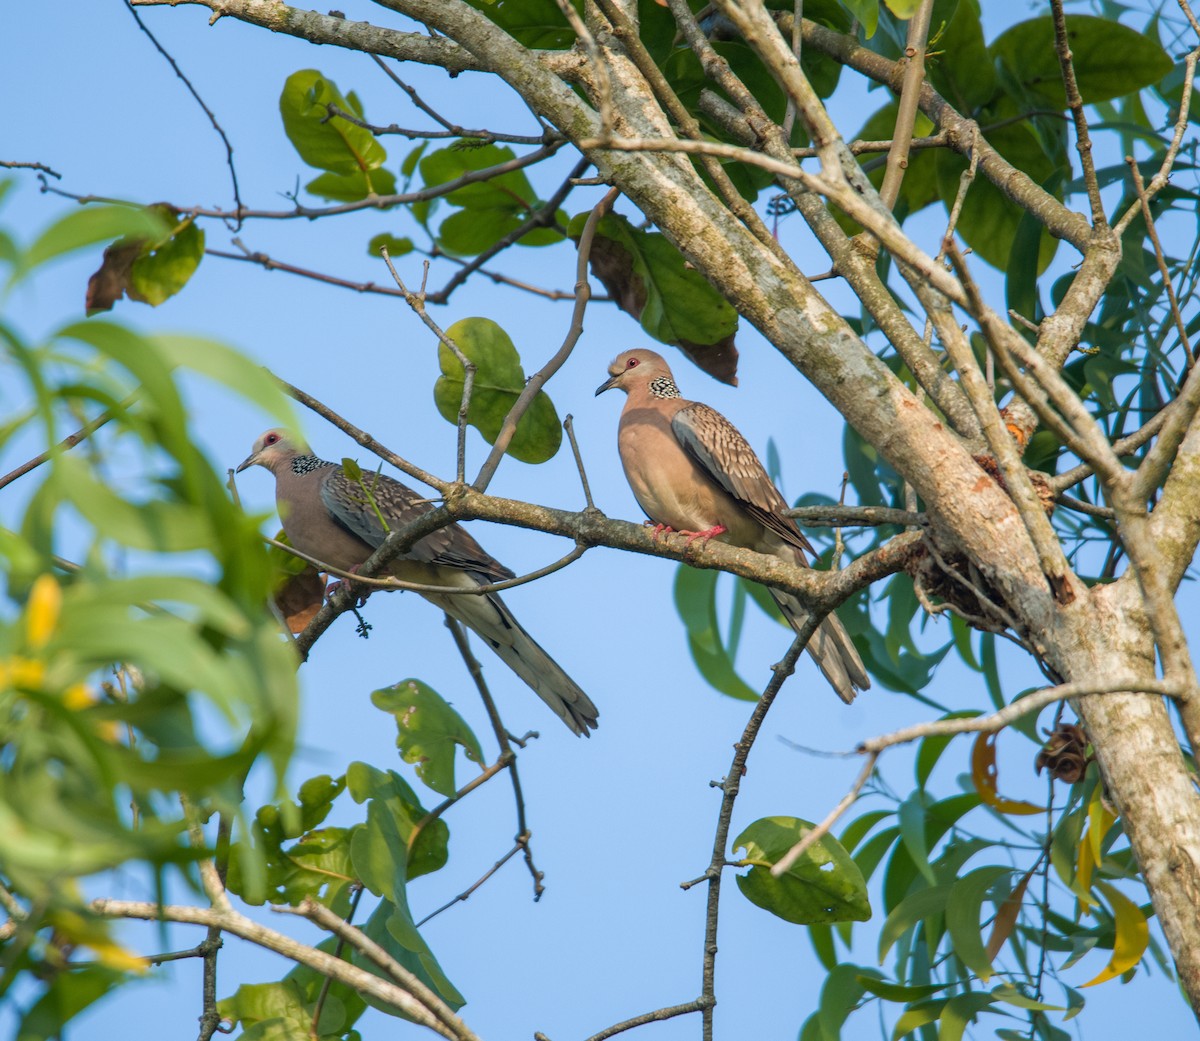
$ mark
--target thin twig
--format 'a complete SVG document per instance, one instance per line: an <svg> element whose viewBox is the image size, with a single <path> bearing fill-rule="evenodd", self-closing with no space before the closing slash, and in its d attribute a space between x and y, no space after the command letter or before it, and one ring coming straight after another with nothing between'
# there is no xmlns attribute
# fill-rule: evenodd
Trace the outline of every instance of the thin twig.
<svg viewBox="0 0 1200 1041"><path fill-rule="evenodd" d="M1156 262L1167 294L1171 312L1186 358L1186 365L1189 369L1196 361L1190 345L1186 324L1182 315L1172 279L1170 275L1147 195L1144 181L1137 163L1132 156L1127 156L1126 161L1129 166L1131 175L1142 209L1143 218L1155 252Z"/></svg>
<svg viewBox="0 0 1200 1041"><path fill-rule="evenodd" d="M1099 228L1107 227L1107 222L1096 174L1089 129L1075 73L1064 7L1063 0L1051 0L1051 9L1055 32L1055 47L1061 70L1067 105L1073 118L1076 131L1076 146L1080 157L1087 194L1091 205L1093 226Z"/></svg>
<svg viewBox="0 0 1200 1041"><path fill-rule="evenodd" d="M432 919L457 903L464 902L514 856L523 848L523 843L518 842L478 879L465 890L418 921L414 927L418 929Z"/></svg>
<svg viewBox="0 0 1200 1041"><path fill-rule="evenodd" d="M484 678L482 667L472 652L463 627L447 614L445 623L451 634L484 704L503 759L507 760L509 775L513 790L517 821L517 831L514 841L521 849L533 882L534 902L538 901L545 889L543 883L544 875L535 865L530 844L531 832L527 824L524 798L517 765L517 757L494 700Z"/></svg>
<svg viewBox="0 0 1200 1041"><path fill-rule="evenodd" d="M227 135L213 112L204 101L195 87L182 70L174 58L162 45L149 28L145 24L133 5L126 0L126 6L139 28L168 63L207 117L210 123L221 139L226 151L226 161L230 174L235 212L241 212L243 208L233 156L234 149ZM235 231L241 222L240 217L235 224Z"/></svg>
<svg viewBox="0 0 1200 1041"><path fill-rule="evenodd" d="M797 661L808 641L826 616L823 611L813 611L781 661L772 667L773 675L757 703L735 748L729 771L719 786L723 794L717 820L710 864L704 875L708 882L708 889L702 966L703 1040L713 1040L713 1007L715 1003L715 964L717 949L716 943L721 879L727 859L726 854L733 809L750 751L772 704L787 678L792 675Z"/></svg>
<svg viewBox="0 0 1200 1041"><path fill-rule="evenodd" d="M894 208L908 163L909 152L917 113L921 89L925 76L925 56L933 4L933 0L922 0L908 24L905 52L905 67L903 85L899 101L893 141L888 153L886 170L879 194L883 204L890 209ZM798 24L793 31L800 32Z"/></svg>
<svg viewBox="0 0 1200 1041"><path fill-rule="evenodd" d="M138 398L140 392L136 391L127 397L114 408L104 410L98 416L58 443L54 448L39 454L0 478L0 490L4 487L40 466L59 453L73 448L114 418L117 414L125 412Z"/></svg>
<svg viewBox="0 0 1200 1041"><path fill-rule="evenodd" d="M594 508L594 504L580 449L575 436L573 424L573 416L569 413L564 420L563 425L567 435L580 478L585 500L586 508L590 509Z"/></svg>
<svg viewBox="0 0 1200 1041"><path fill-rule="evenodd" d="M770 869L771 876L778 877L787 872L802 855L828 833L832 827L857 799L860 792L873 773L879 756L877 752L868 754L865 764L849 790L824 819L817 824L776 863Z"/></svg>
<svg viewBox="0 0 1200 1041"><path fill-rule="evenodd" d="M62 180L62 175L46 165L39 162L16 161L0 160L0 168L15 169L30 169L52 177L59 180Z"/></svg>
<svg viewBox="0 0 1200 1041"><path fill-rule="evenodd" d="M609 210L619 194L619 189L613 188L608 191L589 214L579 240L576 273L576 300L567 334L558 351L528 380L506 415L489 454L471 486L479 492L485 491L510 445L521 419L544 386L568 359L583 332L583 320L590 294L588 267L592 246L599 221ZM464 480L460 469L459 481Z"/></svg>
<svg viewBox="0 0 1200 1041"><path fill-rule="evenodd" d="M389 271L411 309L455 357L463 368L463 386L457 423L456 481L460 483L465 479L465 454L467 422L477 368L451 337L428 315L425 305L426 296L425 291L429 270L429 261L424 262L421 289L415 293L409 290L399 275L390 257L387 247L383 246L379 251Z"/></svg>
<svg viewBox="0 0 1200 1041"><path fill-rule="evenodd" d="M323 981L322 986L315 1003L310 1028L310 1035L315 1038L320 1037L320 1020L333 982L332 978L327 976ZM352 889L347 914L344 920L351 925L365 888L361 882L355 882L350 884ZM341 959L346 942L345 937L339 936L334 952L334 957Z"/></svg>

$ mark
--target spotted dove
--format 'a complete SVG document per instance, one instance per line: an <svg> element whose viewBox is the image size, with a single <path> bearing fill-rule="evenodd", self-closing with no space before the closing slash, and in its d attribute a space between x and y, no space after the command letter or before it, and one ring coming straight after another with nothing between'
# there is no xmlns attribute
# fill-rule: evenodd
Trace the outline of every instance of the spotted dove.
<svg viewBox="0 0 1200 1041"><path fill-rule="evenodd" d="M346 572L363 564L389 533L419 514L424 501L416 492L389 476L369 473L360 482L347 476L340 465L317 458L305 444L281 430L269 430L256 441L249 457L237 467L238 472L257 464L275 474L277 505L288 540L297 550ZM592 701L520 625L497 594L443 594L424 592L419 594L476 633L577 734L588 736L588 729L597 727L598 711ZM404 581L457 588L468 588L514 577L513 572L489 555L459 524L451 524L426 536L388 566L388 573Z"/></svg>
<svg viewBox="0 0 1200 1041"><path fill-rule="evenodd" d="M816 554L810 543L783 512L788 506L745 439L724 416L707 405L682 398L666 361L650 350L636 349L621 353L608 368L610 376L596 391L597 395L614 387L628 394L619 424L618 445L625 474L642 509L656 525L696 536L712 537L807 567L805 552ZM807 649L840 698L847 703L871 684L860 657L840 621L830 613L810 640ZM799 633L810 614L798 597L784 590L768 589L790 625Z"/></svg>

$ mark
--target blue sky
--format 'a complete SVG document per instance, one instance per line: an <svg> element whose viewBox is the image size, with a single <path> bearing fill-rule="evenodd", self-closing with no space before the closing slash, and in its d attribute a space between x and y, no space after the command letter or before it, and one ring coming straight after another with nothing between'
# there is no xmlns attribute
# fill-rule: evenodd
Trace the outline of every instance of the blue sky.
<svg viewBox="0 0 1200 1041"><path fill-rule="evenodd" d="M709 690L692 665L671 598L674 565L597 548L564 572L504 595L516 615L601 706L601 728L587 743L573 738L502 664L480 652L509 729L543 734L519 758L535 852L548 892L535 906L526 871L515 859L469 899L422 930L449 976L470 1000L462 1014L482 1038L579 1038L642 1011L689 1000L699 992L704 888L678 889L707 866L719 798L708 782L723 776L750 707ZM11 100L0 116L1 159L39 160L61 172L66 190L185 205L230 203L224 150L203 115L118 1L66 0L55 5L15 4L6 13L3 72ZM119 303L116 316L141 328L184 330L229 342L327 403L415 463L451 477L456 434L432 406L437 364L434 339L400 300L340 290L240 263L207 258L187 290L157 310ZM426 123L368 58L223 21L210 29L200 7L143 11L146 21L186 70L233 140L243 199L255 207L285 208L281 194L312 177L283 135L276 100L286 76L313 66L360 95L373 122ZM305 718L293 778L341 772L353 758L400 769L391 720L370 706L369 692L415 675L449 698L483 738L487 724L437 611L410 593L370 600L371 639L356 638L350 618L338 621L301 672ZM929 708L877 687L847 710L805 659L774 708L752 756L735 813L734 831L765 814L822 818L858 773L858 761L802 756L779 739L836 751L931 714ZM836 497L843 468L841 419L752 329L742 325L740 389L719 385L667 350L683 391L726 413L761 454L772 437L779 448L787 497L814 490ZM729 877L724 891L717 976L718 1036L790 1037L815 1004L822 977L805 932L747 904ZM608 305L592 305L582 342L549 390L561 415L572 413L597 505L614 517L641 519L618 465L614 441L619 400L591 396L613 354L649 343L635 322ZM376 232L413 233L399 214L366 213L338 221L252 222L239 233L247 248L356 280L386 282L387 272L365 247ZM409 900L419 917L467 887L509 848L515 824L509 787L499 778L450 811L451 864L410 886ZM147 1036L188 1036L199 1013L199 964L189 961L86 1015L76 1036L100 1038L145 1022ZM472 315L490 316L509 330L530 372L558 348L571 308L476 280L433 315L443 326ZM1087 1036L1182 1035L1192 1015L1156 973L1088 991ZM79 314L97 253L59 261L9 299L9 318L31 338ZM197 435L217 465L235 466L269 420L211 385L188 384ZM570 508L583 505L574 465L565 450L543 467L506 460L490 489L496 494ZM460 123L534 132L528 112L495 84L469 75L457 80L443 108ZM561 541L514 529L476 525L471 529L489 551L520 573L551 561L569 548ZM33 176L21 174L0 218L25 242L72 204L39 193ZM762 686L789 643L787 629L752 617L738 664L750 685ZM569 290L574 277L574 251L559 247L512 252L504 269L537 284ZM229 940L221 960L221 993L286 971L281 960ZM929 693L954 709L982 704L979 678L948 658ZM367 456L334 430L306 416L306 434L324 457ZM238 480L244 503L266 514L274 508L270 478L255 470ZM811 274L829 266L793 220L784 226L785 242ZM1013 736L1000 774L1019 792L1030 765L1029 747ZM429 99L444 97L448 79L436 70L404 69ZM950 795L970 749L965 740L940 769L941 791ZM661 1041L696 1037L698 1022L692 1017L648 1028ZM885 775L901 790L910 787L909 756L901 750L884 760ZM1018 660L1005 682L1008 696L1040 681L1032 665ZM1105 957L1093 953L1066 976L1076 986L1099 971ZM114 895L144 896L144 880L131 874L114 880ZM396 15L361 2L347 14L394 25ZM843 1036L877 1036L874 1012L863 1012ZM477 470L488 447L471 432L467 473ZM371 1013L361 1026L367 1037L396 1029ZM210 221L208 245L228 249L231 234ZM272 916L270 925L312 939L311 928ZM196 931L173 927L170 947L196 943ZM410 285L419 281L419 261L409 255L400 268ZM927 647L948 639L946 623L930 622ZM576 214L596 199L582 190L565 207ZM389 138L389 165L394 168L409 146ZM558 182L538 174L544 195Z"/></svg>

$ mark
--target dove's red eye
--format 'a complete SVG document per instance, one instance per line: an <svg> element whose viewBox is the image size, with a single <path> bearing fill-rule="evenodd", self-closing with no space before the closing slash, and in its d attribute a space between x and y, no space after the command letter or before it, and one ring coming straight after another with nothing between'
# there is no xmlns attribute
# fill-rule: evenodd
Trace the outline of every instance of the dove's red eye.
<svg viewBox="0 0 1200 1041"><path fill-rule="evenodd" d="M639 364L639 359L635 357L628 359L626 368L633 368Z"/></svg>
<svg viewBox="0 0 1200 1041"><path fill-rule="evenodd" d="M265 439L265 444L270 445L275 443L279 440L279 436L275 433L269 433Z"/></svg>

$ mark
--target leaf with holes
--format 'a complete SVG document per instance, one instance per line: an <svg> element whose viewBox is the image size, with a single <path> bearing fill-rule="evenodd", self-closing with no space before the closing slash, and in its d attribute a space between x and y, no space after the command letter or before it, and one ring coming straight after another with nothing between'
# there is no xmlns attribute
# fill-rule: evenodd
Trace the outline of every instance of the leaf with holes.
<svg viewBox="0 0 1200 1041"><path fill-rule="evenodd" d="M778 879L771 875L770 868L815 826L810 822L795 817L777 816L759 819L748 826L733 842L733 850L745 849L745 859L753 864L748 874L737 876L739 890L753 903L790 922L803 925L836 922L865 921L872 917L865 880L849 853L831 835L825 835L811 847Z"/></svg>
<svg viewBox="0 0 1200 1041"><path fill-rule="evenodd" d="M395 716L398 732L397 745L405 762L416 764L416 773L431 789L445 796L452 796L456 790L455 763L457 749L462 746L468 759L476 763L483 763L483 754L477 738L459 714L433 689L417 679L406 679L392 687L375 691L370 697L374 706Z"/></svg>

